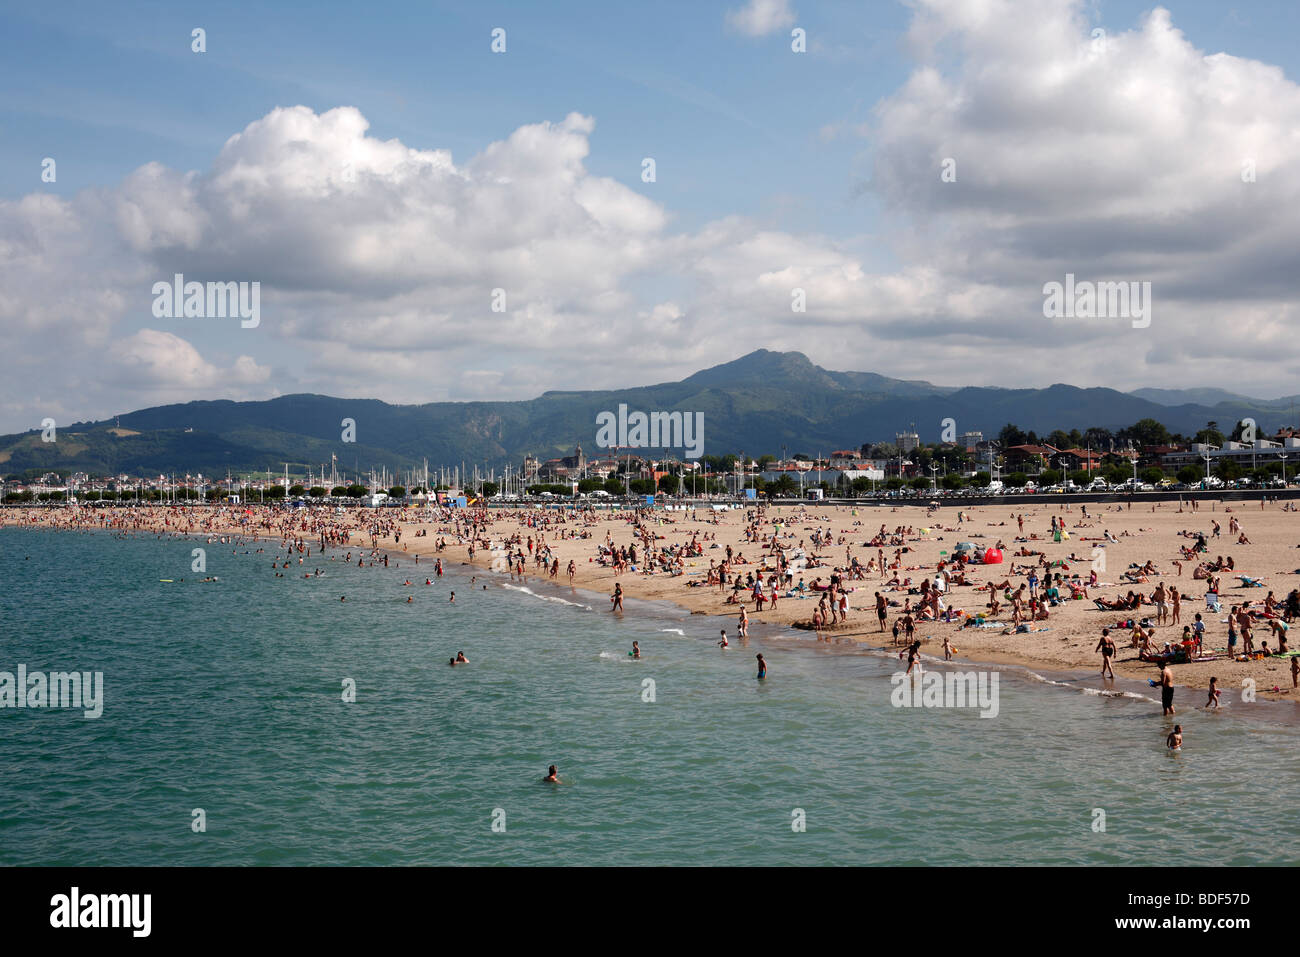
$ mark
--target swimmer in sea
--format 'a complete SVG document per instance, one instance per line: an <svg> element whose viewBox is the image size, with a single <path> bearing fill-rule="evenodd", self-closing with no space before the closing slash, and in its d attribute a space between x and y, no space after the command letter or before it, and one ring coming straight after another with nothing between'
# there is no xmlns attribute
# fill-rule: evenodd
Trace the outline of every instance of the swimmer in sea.
<svg viewBox="0 0 1300 957"><path fill-rule="evenodd" d="M551 765L548 770L548 774L543 778L543 783L561 783L558 777L558 771L556 765Z"/></svg>
<svg viewBox="0 0 1300 957"><path fill-rule="evenodd" d="M455 658L454 657L449 659L449 666L455 667L453 666L455 666L457 662Z"/></svg>
<svg viewBox="0 0 1300 957"><path fill-rule="evenodd" d="M411 603L413 602L413 598L409 595L406 600L406 603Z"/></svg>
<svg viewBox="0 0 1300 957"><path fill-rule="evenodd" d="M449 603L450 602L454 603L456 599L455 598L455 592L451 591L449 599Z"/></svg>
<svg viewBox="0 0 1300 957"><path fill-rule="evenodd" d="M1167 748L1171 751L1180 751L1182 744L1182 732L1181 725L1175 725L1173 730L1167 737Z"/></svg>
<svg viewBox="0 0 1300 957"><path fill-rule="evenodd" d="M454 662L458 664L465 664L469 663L468 660L462 651L458 651Z"/></svg>
<svg viewBox="0 0 1300 957"><path fill-rule="evenodd" d="M641 656L638 642L634 640L632 644L632 650L629 655L635 659L640 659Z"/></svg>
<svg viewBox="0 0 1300 957"><path fill-rule="evenodd" d="M761 653L756 654L758 665L758 672L756 677L759 679L765 679L767 672L767 665Z"/></svg>

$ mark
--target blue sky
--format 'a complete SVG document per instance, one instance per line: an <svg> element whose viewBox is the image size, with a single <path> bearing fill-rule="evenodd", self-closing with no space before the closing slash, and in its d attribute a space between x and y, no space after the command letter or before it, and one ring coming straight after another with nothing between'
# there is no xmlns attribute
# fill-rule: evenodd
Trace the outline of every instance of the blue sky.
<svg viewBox="0 0 1300 957"><path fill-rule="evenodd" d="M871 231L872 196L861 191L870 141L821 135L827 125L869 123L871 107L905 80L910 64L900 47L911 11L898 2L794 4L798 25L808 30L813 56L791 56L788 33L750 39L725 28L726 3L657 2L649 4L595 2L519 3L398 2L371 7L350 3L68 3L10 6L0 41L0 130L0 195L18 197L40 187L60 194L112 183L149 160L184 170L205 168L228 136L276 106L306 105L319 112L340 105L357 105L370 121L372 135L468 156L520 125L577 111L597 118L597 132L589 169L641 191L640 160L654 155L660 172L654 190L686 229L730 213L849 235ZM1180 28L1199 46L1274 63L1295 77L1300 4L1265 0L1244 6L1194 1L1172 5ZM1091 3L1093 24L1128 29L1151 3ZM39 162L45 156L62 157L57 185L39 185ZM507 29L507 55L489 55L490 30ZM207 54L190 52L190 30L207 29Z"/></svg>
<svg viewBox="0 0 1300 957"><path fill-rule="evenodd" d="M926 134L949 122L969 158L1005 124L1007 137L1049 140L1051 127L1105 124L1108 108L1032 120L959 105L992 73L1012 74L1035 47L1032 37L1000 43L1039 17L1069 19L1082 45L1091 26L1135 36L1154 7L1142 3L976 0L966 6L991 11L980 25L947 0L904 3L785 2L791 24L807 31L808 53L792 54L788 24L751 37L727 20L749 0L726 3L396 3L373 7L338 3L70 3L8 7L0 43L0 225L21 236L63 211L106 236L78 247L87 260L108 257L121 216L106 212L133 173L148 164L209 178L228 139L279 108L303 105L318 117L338 107L355 107L370 125L364 136L421 151L446 150L459 168L523 127L563 123L572 112L592 119L582 176L614 182L654 204L664 222L600 240L630 250L649 234L668 253L636 254L610 269L609 290L633 340L646 325L691 347L593 355L578 380L592 386L673 378L757 348L801 348L822 365L878 371L955 384L1001 384L988 365L1022 335L994 321L1007 304L974 305L991 291L1024 284L1007 303L1032 310L1038 288L1074 260L1041 256L1043 208L1005 231L994 200L1013 173L981 158L981 196L949 209L903 182L914 171L931 184L930 162L946 148L939 139L924 144L924 171L909 168ZM427 315L395 296L373 317L377 328L412 337L404 358L357 354L355 375L330 344L348 343L339 326L375 304L374 276L357 276L355 303L279 301L280 315L298 317L238 339L205 327L153 329L134 269L164 277L226 237L197 238L180 258L158 243L155 238L134 241L139 261L68 265L102 314L84 324L88 354L131 337L155 337L115 356L127 366L114 385L92 390L73 355L30 358L0 397L0 426L17 427L47 405L67 416L191 397L260 397L288 391L359 392L383 369L393 373L371 393L395 401L481 397L515 398L566 385L544 345L485 339L441 366L433 348L402 323L437 324L441 341L479 319L455 303L480 294L426 285ZM1298 4L1178 2L1167 7L1188 48L1278 67L1285 76L1261 88L1292 90L1300 12ZM1026 385L1065 381L1126 387L1182 384L1194 350L1172 347L1155 327L1140 360L1118 372L1100 361L1077 373L1029 361ZM776 315L787 296L740 304L735 291L768 282L816 282L816 271L866 287L848 292L824 286L826 310L793 319ZM583 330L594 313L564 317L568 294L529 278L529 310L511 314L523 325ZM1201 305L1203 266L1187 263L1178 286L1166 257L1135 255L1130 262L1186 302L1189 317ZM1250 288L1267 302L1241 322L1274 324L1290 294L1280 262L1261 267ZM930 65L950 81L948 119L920 117L914 81ZM1077 268L1117 269L1088 228L1063 228L1086 250ZM944 21L948 40L920 54L914 27L923 13ZM261 280L269 302L312 281L269 271ZM1191 87L1175 57L1152 66L1153 82ZM938 355L921 356L910 337L930 348L959 319L966 324ZM1189 383L1247 390L1245 384L1216 380L1208 362ZM0 302L0 321L34 328L38 304L6 317ZM18 210L34 194L56 196L68 206ZM1019 213L1044 199L1029 194L998 199ZM1097 164L1081 150L1078 174L1062 172L1062 190ZM82 408L53 396L76 383L85 390ZM488 49L495 26L508 31L504 56ZM57 183L40 182L41 160L57 159ZM1281 370L1257 388L1280 393L1290 370ZM1221 124L1190 132L1186 143L1224 134ZM656 159L657 182L641 182L641 159ZM207 53L190 52L194 27L206 30ZM1218 223L1221 198L1195 214ZM47 260L50 287L68 278ZM164 367L197 370L165 382ZM435 384L418 373L424 350ZM702 332L734 325L726 341ZM1193 122L1204 105L1188 95ZM773 316L750 323L771 301ZM975 262L996 246L1000 260ZM1266 334L1253 343L1268 355Z"/></svg>

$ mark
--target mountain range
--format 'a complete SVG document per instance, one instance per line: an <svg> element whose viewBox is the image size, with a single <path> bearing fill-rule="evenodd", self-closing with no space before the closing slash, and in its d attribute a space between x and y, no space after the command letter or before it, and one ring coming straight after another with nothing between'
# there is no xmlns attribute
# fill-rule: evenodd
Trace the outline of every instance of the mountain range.
<svg viewBox="0 0 1300 957"><path fill-rule="evenodd" d="M377 400L294 394L261 401L200 401L142 409L104 420L60 427L53 442L43 441L40 430L0 436L0 474L16 475L38 470L116 474L270 472L328 469L333 454L339 467L354 474L382 466L402 470L427 461L431 465L518 465L529 452L542 460L570 454L580 442L589 458L596 457L596 414L626 405L629 410L703 412L705 454L790 452L812 455L888 440L914 424L923 442L938 442L943 419L954 419L957 432L980 431L992 438L1007 422L1044 435L1055 429L1124 428L1144 418L1155 418L1173 432L1193 434L1214 419L1226 433L1240 418L1253 417L1264 435L1293 422L1296 397L1256 399L1214 388L1180 390L1142 389L1131 392L1057 384L1041 389L942 386L865 372L833 372L817 366L801 353L759 350L727 363L702 370L680 381L603 391L549 391L532 400L394 405ZM343 442L344 419L355 421L355 441Z"/></svg>

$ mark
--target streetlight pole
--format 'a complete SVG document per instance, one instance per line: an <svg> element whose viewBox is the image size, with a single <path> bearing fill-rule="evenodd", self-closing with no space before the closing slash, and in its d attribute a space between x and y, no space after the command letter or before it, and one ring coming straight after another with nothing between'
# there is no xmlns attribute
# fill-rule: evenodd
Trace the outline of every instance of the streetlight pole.
<svg viewBox="0 0 1300 957"><path fill-rule="evenodd" d="M938 467L931 462L929 469L932 473L932 491L937 491L937 483L936 474L938 471Z"/></svg>

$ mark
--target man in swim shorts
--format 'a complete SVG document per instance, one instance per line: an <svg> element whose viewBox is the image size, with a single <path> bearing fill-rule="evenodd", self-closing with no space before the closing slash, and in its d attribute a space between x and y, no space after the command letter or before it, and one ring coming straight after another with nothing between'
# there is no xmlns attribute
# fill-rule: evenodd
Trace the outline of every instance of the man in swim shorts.
<svg viewBox="0 0 1300 957"><path fill-rule="evenodd" d="M1101 675L1105 677L1108 673L1110 678L1114 679L1114 673L1111 664L1111 658L1115 655L1116 647L1108 628L1103 628L1100 640L1095 650L1099 650L1103 655Z"/></svg>
<svg viewBox="0 0 1300 957"><path fill-rule="evenodd" d="M1161 665L1160 683L1162 698L1163 715L1167 716L1175 713L1173 702L1174 691L1172 670L1167 662Z"/></svg>

